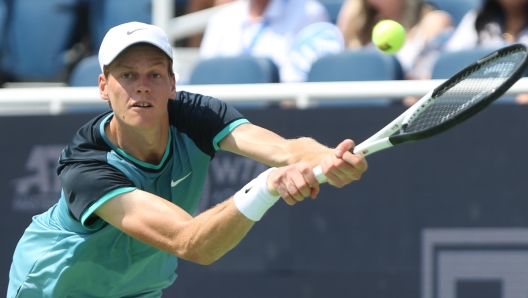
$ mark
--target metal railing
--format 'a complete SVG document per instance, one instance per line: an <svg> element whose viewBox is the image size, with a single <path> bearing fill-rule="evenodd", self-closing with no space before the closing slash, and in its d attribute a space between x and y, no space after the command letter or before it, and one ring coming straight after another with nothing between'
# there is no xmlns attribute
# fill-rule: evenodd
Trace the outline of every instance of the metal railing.
<svg viewBox="0 0 528 298"><path fill-rule="evenodd" d="M288 100L295 101L297 108L308 108L312 103L330 100L334 101L338 100L349 101L382 98L389 98L395 100L400 100L405 97L412 96L421 97L445 80L399 80L397 81L372 81L297 83L249 84L203 85L189 85L177 86L177 90L183 90L194 93L198 93L218 98L227 102L250 102L254 101L277 102ZM0 89L0 115L55 114L68 112L70 107L107 107L107 103L100 98L98 87L43 87L41 88L8 88ZM506 95L513 95L523 93L528 93L528 78L523 78L507 91Z"/></svg>

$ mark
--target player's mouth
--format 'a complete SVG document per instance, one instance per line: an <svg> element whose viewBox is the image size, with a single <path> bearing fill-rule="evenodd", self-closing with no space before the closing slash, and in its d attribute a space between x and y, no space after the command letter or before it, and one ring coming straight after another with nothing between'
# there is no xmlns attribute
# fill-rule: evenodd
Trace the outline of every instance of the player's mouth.
<svg viewBox="0 0 528 298"><path fill-rule="evenodd" d="M140 102L133 104L133 106L131 107L138 108L149 108L153 106L149 103L145 102Z"/></svg>

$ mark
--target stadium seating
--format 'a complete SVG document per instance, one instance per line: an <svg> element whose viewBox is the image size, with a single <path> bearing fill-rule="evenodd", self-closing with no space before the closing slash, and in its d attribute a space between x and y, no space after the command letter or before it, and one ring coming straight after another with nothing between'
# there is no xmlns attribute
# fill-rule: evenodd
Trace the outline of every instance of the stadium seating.
<svg viewBox="0 0 528 298"><path fill-rule="evenodd" d="M98 75L101 74L101 70L99 64L97 55L93 55L82 59L73 69L68 80L68 85L71 87L81 87L98 86ZM68 113L100 113L104 112L108 110L107 106L94 105L94 106L80 104L78 105L73 104L69 105L67 109Z"/></svg>
<svg viewBox="0 0 528 298"><path fill-rule="evenodd" d="M355 81L369 81L392 80L398 80L403 79L403 72L400 64L394 56L384 54L373 48L362 48L364 49L354 51L348 50L341 53L329 55L321 58L314 62L308 75L307 82ZM329 100L321 101L317 106L364 105L386 105L392 103L391 99L364 99L358 100L356 99L352 101L334 100Z"/></svg>
<svg viewBox="0 0 528 298"><path fill-rule="evenodd" d="M128 22L135 21L152 24L152 0L89 0L89 19L93 49L98 49L107 31L111 28L117 25Z"/></svg>
<svg viewBox="0 0 528 298"><path fill-rule="evenodd" d="M11 3L10 11L5 34L1 67L5 75L14 81L55 81L64 80L69 67L74 61L71 49L76 40L77 14L80 4L80 0L18 0Z"/></svg>
<svg viewBox="0 0 528 298"><path fill-rule="evenodd" d="M74 68L71 73L68 82L68 86L98 86L98 75L101 74L101 71L97 55L93 55L85 58L80 61Z"/></svg>
<svg viewBox="0 0 528 298"><path fill-rule="evenodd" d="M369 48L365 48L357 51L348 50L341 53L329 55L321 58L314 62L308 75L308 82L349 81L388 80L396 80L404 78L401 66L398 61L394 56L384 54L374 49Z"/></svg>
<svg viewBox="0 0 528 298"><path fill-rule="evenodd" d="M238 57L221 57L202 60L198 61L191 72L189 80L189 84L240 84L263 83L279 83L279 72L277 67L273 61L267 58L262 57L242 56ZM261 102L251 101L249 97L247 102L232 103L236 108L251 109L258 109L267 107L271 104L267 102Z"/></svg>
<svg viewBox="0 0 528 298"><path fill-rule="evenodd" d="M274 83L279 82L278 68L270 59L261 57L241 56L239 57L222 57L202 60L197 63L191 73L189 84L237 84L260 83Z"/></svg>
<svg viewBox="0 0 528 298"><path fill-rule="evenodd" d="M496 48L480 47L471 49L452 52L445 52L440 54L433 68L432 73L432 79L446 79L450 77L467 66L479 59L496 50Z"/></svg>

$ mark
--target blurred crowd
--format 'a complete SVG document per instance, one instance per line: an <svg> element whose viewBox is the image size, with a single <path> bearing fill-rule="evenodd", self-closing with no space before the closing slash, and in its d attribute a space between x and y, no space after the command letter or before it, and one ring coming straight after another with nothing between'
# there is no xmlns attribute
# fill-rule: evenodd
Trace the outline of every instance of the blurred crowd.
<svg viewBox="0 0 528 298"><path fill-rule="evenodd" d="M175 47L198 48L200 60L222 57L254 56L270 59L279 71L278 82L306 82L312 64L322 57L352 51L377 51L371 43L371 32L377 22L384 19L395 20L405 27L407 34L405 45L393 56L401 67L402 79L429 79L433 77L433 70L439 57L446 53L472 50L478 48L494 49L512 43L528 43L528 0L175 0L175 17L228 2L233 2L210 18L204 33L174 43ZM71 79L73 70L82 60L96 55L104 33L110 28L120 23L131 21L152 22L151 10L152 0L0 0L0 74L2 83L11 82L61 82L75 86Z"/></svg>

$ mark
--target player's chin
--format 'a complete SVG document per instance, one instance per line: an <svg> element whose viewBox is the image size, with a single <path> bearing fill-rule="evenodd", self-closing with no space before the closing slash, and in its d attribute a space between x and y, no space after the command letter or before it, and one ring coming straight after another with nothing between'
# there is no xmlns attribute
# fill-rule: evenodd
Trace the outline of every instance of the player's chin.
<svg viewBox="0 0 528 298"><path fill-rule="evenodd" d="M136 115L134 116L129 118L127 122L131 126L137 129L143 130L147 130L153 128L157 126L159 121L157 117L151 116L153 117L147 117L144 115Z"/></svg>

